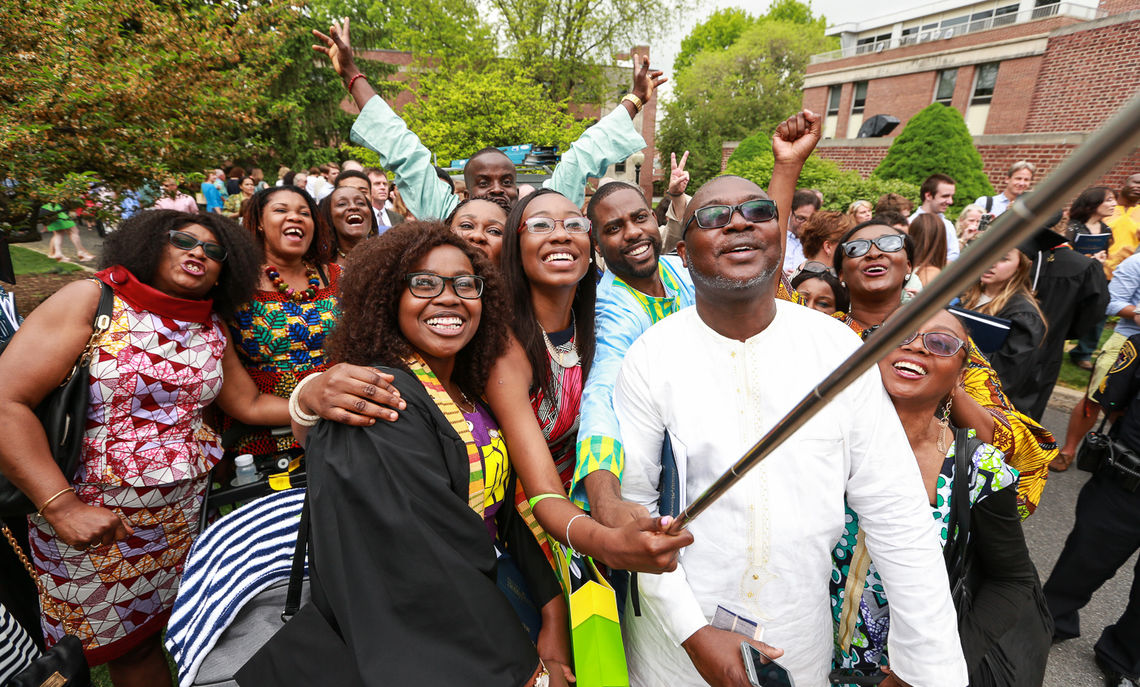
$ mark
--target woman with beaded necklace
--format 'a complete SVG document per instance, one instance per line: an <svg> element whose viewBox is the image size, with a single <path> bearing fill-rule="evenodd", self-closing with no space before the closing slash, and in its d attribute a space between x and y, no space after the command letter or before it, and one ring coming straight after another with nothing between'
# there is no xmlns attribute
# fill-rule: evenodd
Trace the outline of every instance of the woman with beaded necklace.
<svg viewBox="0 0 1140 687"><path fill-rule="evenodd" d="M310 196L295 186L270 187L255 194L245 205L242 221L264 254L258 287L251 300L239 307L228 324L233 342L243 364L261 391L288 398L298 381L311 374L326 369L325 339L334 325L338 303L337 284L341 269L331 261L332 243L323 224L316 222L317 210ZM293 449L299 454L300 450L292 436L273 438L266 432L258 432L243 437L235 448L240 452L261 455Z"/></svg>

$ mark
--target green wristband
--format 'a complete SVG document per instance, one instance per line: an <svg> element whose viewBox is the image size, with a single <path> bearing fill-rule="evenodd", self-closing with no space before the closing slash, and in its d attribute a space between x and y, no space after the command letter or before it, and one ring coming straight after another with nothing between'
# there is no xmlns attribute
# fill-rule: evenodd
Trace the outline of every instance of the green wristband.
<svg viewBox="0 0 1140 687"><path fill-rule="evenodd" d="M549 498L559 498L565 500L569 500L566 495L557 493L543 493L545 494L540 494L532 498L528 501L530 507L532 511L539 502Z"/></svg>

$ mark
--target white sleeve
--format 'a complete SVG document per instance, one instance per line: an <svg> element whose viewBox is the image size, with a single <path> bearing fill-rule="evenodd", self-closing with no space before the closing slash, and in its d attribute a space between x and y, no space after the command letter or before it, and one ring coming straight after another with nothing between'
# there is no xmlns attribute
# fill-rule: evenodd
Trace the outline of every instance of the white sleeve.
<svg viewBox="0 0 1140 687"><path fill-rule="evenodd" d="M658 405L653 397L646 370L650 368L647 359L649 351L643 338L634 343L627 354L614 390L614 404L626 453L625 473L622 482L622 498L644 505L653 515L658 513L658 486L661 469L660 454L666 427ZM643 610L649 618L663 628L669 638L678 645L708 623L688 583L684 568L679 562L676 571L657 575L638 572L638 588Z"/></svg>
<svg viewBox="0 0 1140 687"><path fill-rule="evenodd" d="M876 367L869 371L842 393L855 420L849 435L850 469L847 485L848 503L858 513L872 559L880 573L891 610L891 625L888 641L891 667L906 683L928 687L963 687L969 681L957 629L957 616L950 595L939 535L929 505L917 462Z"/></svg>

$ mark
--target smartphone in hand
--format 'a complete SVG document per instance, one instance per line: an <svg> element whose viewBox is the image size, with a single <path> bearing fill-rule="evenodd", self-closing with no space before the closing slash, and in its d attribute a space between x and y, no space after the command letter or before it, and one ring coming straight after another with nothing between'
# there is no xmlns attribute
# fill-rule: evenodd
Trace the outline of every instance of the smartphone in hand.
<svg viewBox="0 0 1140 687"><path fill-rule="evenodd" d="M748 642L741 642L741 650L748 679L753 687L796 687L789 671Z"/></svg>

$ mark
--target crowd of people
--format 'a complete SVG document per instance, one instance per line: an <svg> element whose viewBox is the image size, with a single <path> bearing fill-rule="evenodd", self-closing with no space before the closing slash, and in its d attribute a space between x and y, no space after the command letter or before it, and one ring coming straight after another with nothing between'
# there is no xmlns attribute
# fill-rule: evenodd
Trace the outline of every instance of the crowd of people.
<svg viewBox="0 0 1140 687"><path fill-rule="evenodd" d="M675 527L676 508L699 495L803 398L1033 186L1034 165L1013 163L1001 194L978 199L949 220L957 182L939 173L923 182L918 204L895 194L853 202L846 212L823 211L820 192L796 188L801 168L821 137L820 117L806 110L783 121L772 136L774 166L769 188L726 174L690 192L684 156L673 156L665 200L657 212L638 186L605 180L587 199L587 181L646 146L633 121L665 78L638 62L629 94L568 149L542 188L521 188L509 157L492 147L470 156L458 187L356 67L346 22L314 34L360 111L351 133L386 169L348 162L304 170L280 169L274 184L258 169L209 170L194 198L168 177L158 198L108 234L95 278L68 285L28 315L0 358L0 471L34 503L36 513L5 521L35 563L44 597L1 557L0 632L25 630L39 650L75 633L90 663L106 663L117 687L171 684L161 644L214 469L228 452L286 456L308 472L311 610L262 649L287 659L267 684L320 684L331 661L361 684L565 685L588 656L572 649L567 593L579 585L589 556L617 589L630 685L749 685L742 642L778 662L798 685L1039 685L1045 666L1041 654L1002 642L1031 616L1063 639L1079 635L1078 611L1140 544L1137 485L1103 464L1080 497L1075 530L1043 591L1020 528L1043 498L1048 469L1065 470L1100 412L1122 412L1119 450L1140 453L1135 363L1140 323L1140 173L1117 191L1094 186L1026 244L999 257L954 303L918 328L685 529ZM91 388L79 469L66 475L56 466L34 408L70 371L90 339ZM1092 370L1102 328L1118 317L1061 448L1040 421L1071 339L1073 360ZM1104 631L1095 654L1113 685L1140 681L1139 585L1121 619ZM496 578L501 557L512 558L541 622L530 632ZM105 290L113 294L109 329L93 339L90 325ZM1077 235L1110 234L1108 247L1080 253ZM970 550L970 576L947 562ZM335 653L305 660L309 640ZM564 576L554 563L569 554L574 575Z"/></svg>

